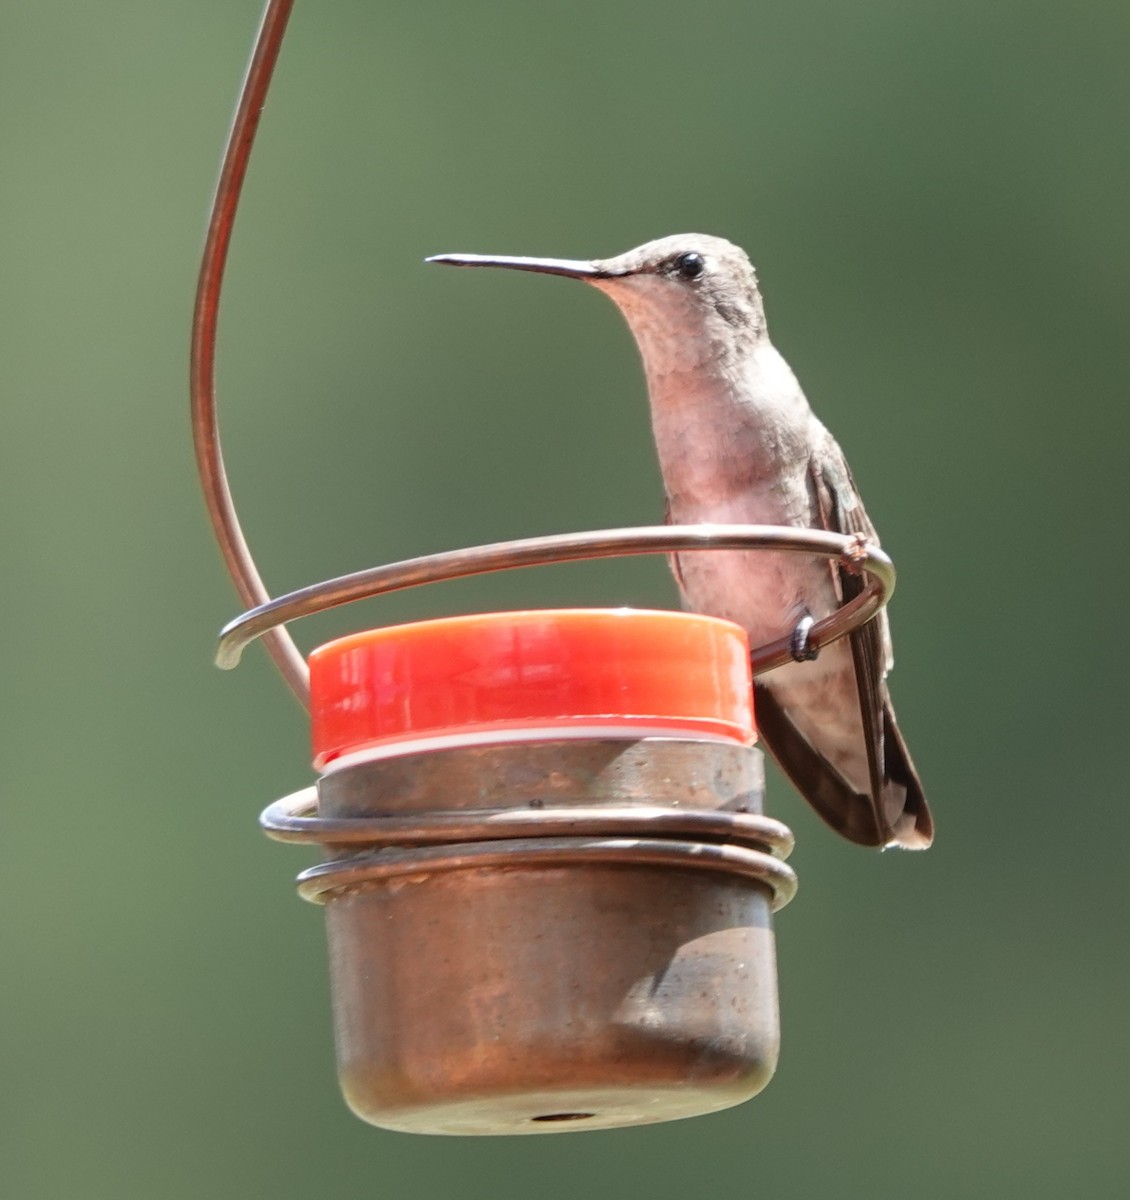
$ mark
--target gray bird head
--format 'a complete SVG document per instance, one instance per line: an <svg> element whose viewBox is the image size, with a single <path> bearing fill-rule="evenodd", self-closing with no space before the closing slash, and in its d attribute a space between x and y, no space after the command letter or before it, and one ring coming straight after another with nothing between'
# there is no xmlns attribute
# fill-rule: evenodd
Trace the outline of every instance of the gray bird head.
<svg viewBox="0 0 1130 1200"><path fill-rule="evenodd" d="M754 269L744 251L726 240L702 234L680 234L652 241L610 259L574 260L459 254L436 255L426 261L459 266L490 266L553 274L584 280L608 294L622 311L639 345L648 373L664 374L700 370L704 363L722 364L744 353L764 332L765 320Z"/></svg>

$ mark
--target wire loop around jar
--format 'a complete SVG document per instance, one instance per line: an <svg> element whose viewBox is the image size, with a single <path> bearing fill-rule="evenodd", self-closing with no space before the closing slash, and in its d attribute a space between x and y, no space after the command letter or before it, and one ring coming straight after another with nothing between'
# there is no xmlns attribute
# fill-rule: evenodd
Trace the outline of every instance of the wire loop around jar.
<svg viewBox="0 0 1130 1200"><path fill-rule="evenodd" d="M698 525L644 527L555 535L485 545L411 559L342 576L289 593L253 608L228 624L221 633L215 661L225 670L236 666L249 643L292 620L352 602L416 586L514 568L588 559L644 554L728 550L760 550L806 554L838 559L870 577L862 593L811 627L807 644L816 651L871 620L886 604L895 586L895 570L889 557L877 547L856 537L824 531L761 525ZM785 664L794 656L790 636L752 649L754 674Z"/></svg>

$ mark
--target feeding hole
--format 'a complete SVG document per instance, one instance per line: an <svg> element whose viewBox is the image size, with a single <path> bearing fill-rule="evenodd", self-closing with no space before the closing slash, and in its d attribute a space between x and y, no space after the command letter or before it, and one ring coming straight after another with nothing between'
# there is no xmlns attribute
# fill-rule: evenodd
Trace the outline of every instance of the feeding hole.
<svg viewBox="0 0 1130 1200"><path fill-rule="evenodd" d="M591 1118L596 1114L589 1112L565 1112L540 1115L531 1118L532 1121L539 1122L553 1122L583 1120Z"/></svg>

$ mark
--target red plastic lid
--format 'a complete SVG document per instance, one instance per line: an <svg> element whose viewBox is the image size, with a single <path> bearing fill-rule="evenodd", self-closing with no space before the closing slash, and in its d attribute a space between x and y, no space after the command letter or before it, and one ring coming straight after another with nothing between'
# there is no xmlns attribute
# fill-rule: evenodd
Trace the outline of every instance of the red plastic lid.
<svg viewBox="0 0 1130 1200"><path fill-rule="evenodd" d="M643 732L718 736L748 744L755 737L748 638L740 626L718 619L675 612L583 609L490 613L394 626L352 635L321 646L310 655L312 732L315 767L320 768L341 755L424 739L501 740L536 728L549 736Z"/></svg>

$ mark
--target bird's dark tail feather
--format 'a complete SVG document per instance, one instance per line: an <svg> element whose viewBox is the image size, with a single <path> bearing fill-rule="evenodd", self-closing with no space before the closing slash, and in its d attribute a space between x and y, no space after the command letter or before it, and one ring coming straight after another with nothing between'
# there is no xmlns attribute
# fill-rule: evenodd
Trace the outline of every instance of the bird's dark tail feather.
<svg viewBox="0 0 1130 1200"><path fill-rule="evenodd" d="M798 730L767 687L755 684L755 701L758 724L766 746L790 781L830 827L853 843L871 847L894 845L909 849L926 849L933 840L933 824L922 788L887 699L883 707L883 768L882 795L875 798L856 791Z"/></svg>
<svg viewBox="0 0 1130 1200"><path fill-rule="evenodd" d="M884 786L882 809L890 830L888 842L907 849L926 849L932 844L934 833L933 820L925 798L920 780L894 716L890 700L885 698L883 713Z"/></svg>

